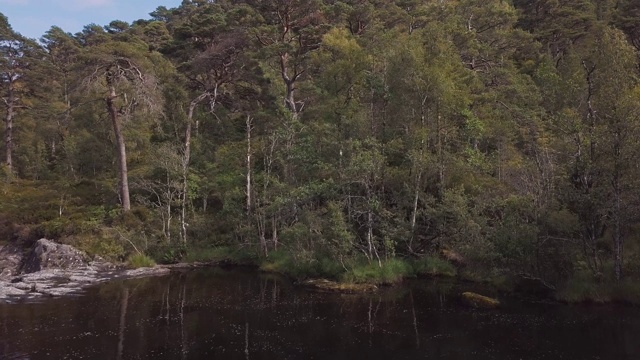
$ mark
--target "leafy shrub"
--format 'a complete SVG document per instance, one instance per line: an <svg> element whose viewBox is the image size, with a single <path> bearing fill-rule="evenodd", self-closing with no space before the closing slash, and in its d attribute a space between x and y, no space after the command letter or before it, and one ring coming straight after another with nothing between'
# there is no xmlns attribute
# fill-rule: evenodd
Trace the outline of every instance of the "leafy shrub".
<svg viewBox="0 0 640 360"><path fill-rule="evenodd" d="M255 261L256 255L249 251L235 247L229 246L223 246L219 247L188 247L182 260L188 263L199 262L208 262L227 261L244 264L251 264Z"/></svg>
<svg viewBox="0 0 640 360"><path fill-rule="evenodd" d="M457 271L454 265L447 261L438 257L431 256L427 256L413 262L413 266L416 274L419 275L444 276L452 277L457 275Z"/></svg>
<svg viewBox="0 0 640 360"><path fill-rule="evenodd" d="M148 248L146 252L148 253L150 257L156 261L161 264L174 264L180 262L184 258L187 253L186 247L182 244L164 244L160 245L155 245Z"/></svg>

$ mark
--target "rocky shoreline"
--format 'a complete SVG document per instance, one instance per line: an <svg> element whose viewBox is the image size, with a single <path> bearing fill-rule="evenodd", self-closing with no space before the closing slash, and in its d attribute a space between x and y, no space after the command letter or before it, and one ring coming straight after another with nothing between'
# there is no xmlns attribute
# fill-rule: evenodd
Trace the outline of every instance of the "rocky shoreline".
<svg viewBox="0 0 640 360"><path fill-rule="evenodd" d="M11 244L0 247L0 303L12 303L26 301L37 301L45 298L80 294L88 287L116 279L126 279L153 276L165 275L170 272L170 268L164 267L129 269L111 263L99 258L90 259L85 253L68 245L59 244L46 239L40 239L35 244L26 254L22 248Z"/></svg>

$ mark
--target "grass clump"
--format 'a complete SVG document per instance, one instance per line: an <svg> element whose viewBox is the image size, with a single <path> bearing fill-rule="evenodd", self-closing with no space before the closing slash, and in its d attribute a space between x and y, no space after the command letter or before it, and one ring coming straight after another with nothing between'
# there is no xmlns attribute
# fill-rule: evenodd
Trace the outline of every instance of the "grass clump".
<svg viewBox="0 0 640 360"><path fill-rule="evenodd" d="M628 278L617 282L608 281L597 278L587 272L582 272L577 274L562 285L556 294L556 298L561 301L569 303L583 303L587 302L596 303L602 303L617 302L633 304L640 304L640 285L638 282Z"/></svg>
<svg viewBox="0 0 640 360"><path fill-rule="evenodd" d="M410 263L402 259L394 258L382 262L381 266L377 263L373 262L369 263L364 263L355 266L348 271L344 273L341 280L345 282L358 283L381 284L391 284L400 282L405 278L414 276L415 273L413 268Z"/></svg>
<svg viewBox="0 0 640 360"><path fill-rule="evenodd" d="M640 283L631 279L624 279L619 282L614 284L612 288L612 298L616 301L634 304L640 304Z"/></svg>
<svg viewBox="0 0 640 360"><path fill-rule="evenodd" d="M344 270L341 264L328 256L307 257L303 256L296 257L287 252L281 251L276 251L269 254L269 256L261 261L260 268L263 271L280 273L297 280L302 280L310 278L315 278L338 279Z"/></svg>
<svg viewBox="0 0 640 360"><path fill-rule="evenodd" d="M127 263L130 267L135 268L152 267L156 265L156 263L153 259L148 256L144 254L137 253L130 255L127 259Z"/></svg>
<svg viewBox="0 0 640 360"><path fill-rule="evenodd" d="M457 275L457 271L454 265L447 261L438 257L427 256L417 260L413 264L416 275L443 276L450 277L454 277Z"/></svg>
<svg viewBox="0 0 640 360"><path fill-rule="evenodd" d="M610 285L601 282L590 274L585 272L575 274L572 278L566 281L560 288L556 294L556 298L561 301L569 303L580 303L587 302L604 303L612 301Z"/></svg>

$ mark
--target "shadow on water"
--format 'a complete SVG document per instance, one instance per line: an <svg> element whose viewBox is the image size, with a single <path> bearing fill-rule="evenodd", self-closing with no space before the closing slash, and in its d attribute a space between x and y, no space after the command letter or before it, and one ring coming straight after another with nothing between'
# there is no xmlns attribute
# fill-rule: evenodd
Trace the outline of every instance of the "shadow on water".
<svg viewBox="0 0 640 360"><path fill-rule="evenodd" d="M480 311L460 307L456 295L465 290L472 290L475 285L426 280L417 280L373 294L351 295L312 292L295 286L279 276L240 269L228 270L214 268L173 274L165 277L114 282L90 289L85 296L53 299L35 304L0 305L0 359L365 359L639 359L640 309L629 307L573 307L561 305L527 304L508 299L500 310Z"/></svg>

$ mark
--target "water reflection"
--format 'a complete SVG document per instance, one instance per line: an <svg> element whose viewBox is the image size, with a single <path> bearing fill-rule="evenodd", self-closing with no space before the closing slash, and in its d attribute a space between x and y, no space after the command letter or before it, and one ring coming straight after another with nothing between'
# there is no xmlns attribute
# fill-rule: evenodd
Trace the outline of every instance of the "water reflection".
<svg viewBox="0 0 640 360"><path fill-rule="evenodd" d="M636 340L640 327L640 310L628 307L577 307L524 304L506 300L506 307L498 311L474 311L460 307L453 295L463 290L475 290L466 285L420 280L364 296L317 293L294 287L290 282L277 276L239 270L206 269L163 277L112 283L90 290L85 297L55 299L39 304L0 305L0 359L351 359L356 358L381 359L640 359L640 345Z"/></svg>

